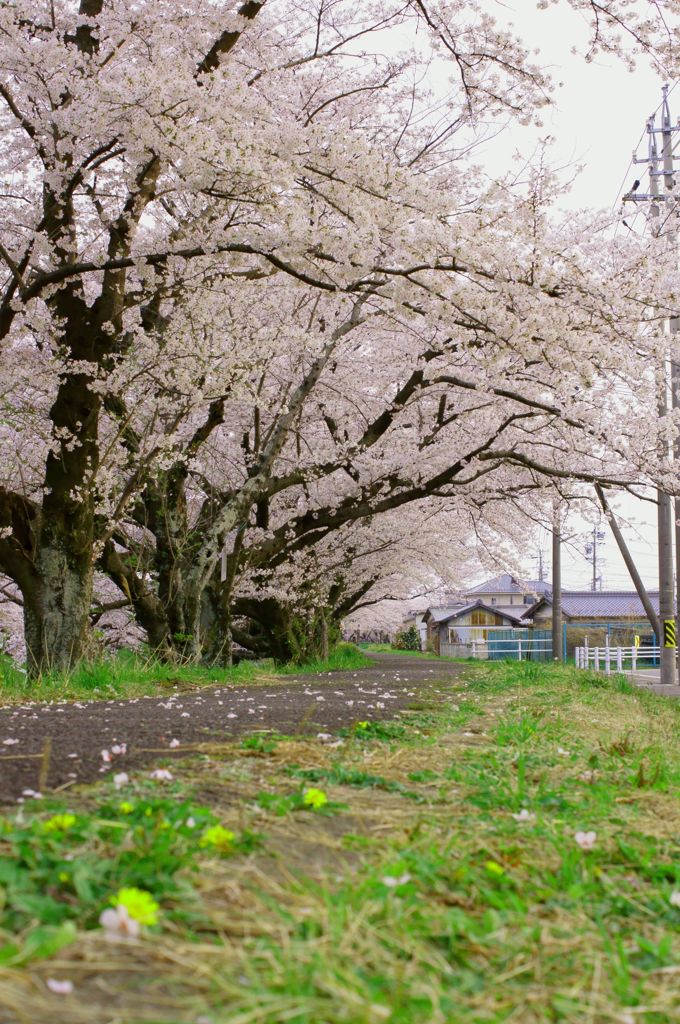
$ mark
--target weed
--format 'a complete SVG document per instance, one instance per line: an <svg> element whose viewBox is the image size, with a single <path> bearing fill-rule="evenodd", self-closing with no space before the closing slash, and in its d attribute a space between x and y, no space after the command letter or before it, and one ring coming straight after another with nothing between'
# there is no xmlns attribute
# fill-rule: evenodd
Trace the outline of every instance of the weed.
<svg viewBox="0 0 680 1024"><path fill-rule="evenodd" d="M398 722L364 721L358 721L351 730L344 729L339 731L341 736L351 735L360 740L375 740L384 741L403 740L407 734L407 726Z"/></svg>
<svg viewBox="0 0 680 1024"><path fill-rule="evenodd" d="M162 802L141 786L128 801L100 801L95 790L49 806L29 805L0 827L0 884L5 894L2 993L12 1019L54 1020L54 1007L41 1002L45 976L74 978L73 1021L103 1024L110 1019L110 983L117 978L115 1014L121 1019L191 1021L204 1013L213 1019L274 1024L372 1024L389 1020L397 1024L500 1024L512 1020L535 1024L600 1024L632 1018L643 1024L676 1024L680 941L680 866L676 852L680 814L680 742L677 707L654 695L618 692L615 680L589 685L586 673L548 664L529 680L525 669L501 664L470 668L468 700L437 705L391 725L359 724L339 749L301 740L280 747L275 758L244 762L242 749L222 752L220 764L173 762L174 783ZM157 933L141 947L112 944L104 961L85 933L121 888L144 890L159 907ZM394 798L397 772L415 791L436 782L442 798L424 806ZM461 734L461 723L483 713L497 722L469 743ZM150 1018L147 992L169 971L162 1012ZM334 786L344 786L350 817L332 817ZM267 810L267 847L248 834ZM240 834L219 807L239 808ZM105 997L100 995L92 974L107 969ZM213 809L191 795L193 785L211 795ZM22 863L24 889L16 890L10 873ZM615 750L628 735L641 744L633 749ZM232 860L237 842L249 856ZM576 836L593 833L585 849Z"/></svg>
<svg viewBox="0 0 680 1024"><path fill-rule="evenodd" d="M388 792L399 793L405 797L419 801L423 799L420 794L408 789L400 782L371 774L361 770L338 765L328 769L303 769L293 765L285 769L287 774L304 780L308 782L323 782L330 784L362 788L376 788Z"/></svg>
<svg viewBox="0 0 680 1024"><path fill-rule="evenodd" d="M219 843L201 841L207 835L220 833L231 837L230 848L220 850L223 854L247 853L261 845L262 836L246 831L238 835L223 828L210 809L179 799L140 798L113 803L103 802L88 813L74 813L55 803L51 816L31 815L3 819L0 838L0 963L52 955L51 944L64 945L67 936L75 937L74 925L87 928L96 926L99 914L118 890L142 891L161 904L188 897L188 882L179 872L196 869L196 860L202 847L219 848ZM12 941L1 944L2 932L23 933L20 948ZM166 914L172 920L173 910Z"/></svg>
<svg viewBox="0 0 680 1024"><path fill-rule="evenodd" d="M617 740L612 741L608 743L603 743L598 740L600 748L604 753L621 758L625 758L635 751L636 748L631 736L630 732L626 732L626 734Z"/></svg>
<svg viewBox="0 0 680 1024"><path fill-rule="evenodd" d="M267 731L255 732L247 736L242 740L240 745L242 749L266 755L274 752L277 748L279 741L286 738L283 734Z"/></svg>
<svg viewBox="0 0 680 1024"><path fill-rule="evenodd" d="M259 792L255 795L256 801L261 808L278 816L282 817L296 811L309 811L329 815L347 809L347 804L331 801L323 791L313 788L309 788L286 794L265 791Z"/></svg>

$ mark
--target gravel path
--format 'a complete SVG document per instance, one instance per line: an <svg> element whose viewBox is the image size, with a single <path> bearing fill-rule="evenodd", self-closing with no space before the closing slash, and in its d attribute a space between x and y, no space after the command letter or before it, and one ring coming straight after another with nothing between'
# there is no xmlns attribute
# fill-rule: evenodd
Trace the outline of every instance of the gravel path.
<svg viewBox="0 0 680 1024"><path fill-rule="evenodd" d="M36 791L47 792L98 779L108 772L120 772L152 764L160 758L182 755L193 744L226 740L259 730L272 730L287 734L314 735L335 730L363 719L389 719L416 700L424 685L455 678L465 666L453 663L388 654L376 654L370 667L356 671L271 679L263 684L193 689L169 688L167 696L122 700L21 705L0 709L0 803L14 803L33 796Z"/></svg>

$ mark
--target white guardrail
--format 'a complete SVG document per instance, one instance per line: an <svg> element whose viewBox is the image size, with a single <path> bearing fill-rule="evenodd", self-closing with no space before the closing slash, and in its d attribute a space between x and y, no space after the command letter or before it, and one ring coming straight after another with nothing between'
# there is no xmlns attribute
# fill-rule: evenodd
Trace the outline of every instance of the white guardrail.
<svg viewBox="0 0 680 1024"><path fill-rule="evenodd" d="M608 674L615 672L635 671L642 668L658 667L660 656L660 648L656 646L624 647L619 646L591 647L575 647L575 664L577 668L585 669L592 668L596 671L603 671Z"/></svg>

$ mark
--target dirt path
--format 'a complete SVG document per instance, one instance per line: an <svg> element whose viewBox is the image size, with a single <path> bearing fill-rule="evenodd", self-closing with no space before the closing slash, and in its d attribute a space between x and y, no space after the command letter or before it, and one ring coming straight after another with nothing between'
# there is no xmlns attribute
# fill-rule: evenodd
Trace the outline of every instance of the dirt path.
<svg viewBox="0 0 680 1024"><path fill-rule="evenodd" d="M374 665L361 670L295 677L274 677L256 685L190 689L169 688L167 696L124 700L22 705L0 710L0 803L12 803L32 796L34 791L47 792L98 779L108 772L120 772L151 765L162 758L186 755L186 748L198 743L221 742L259 730L272 730L287 734L315 734L334 731L362 719L388 719L415 701L424 685L457 677L464 666L455 663L388 654L373 655ZM108 751L110 760L103 759L102 751Z"/></svg>

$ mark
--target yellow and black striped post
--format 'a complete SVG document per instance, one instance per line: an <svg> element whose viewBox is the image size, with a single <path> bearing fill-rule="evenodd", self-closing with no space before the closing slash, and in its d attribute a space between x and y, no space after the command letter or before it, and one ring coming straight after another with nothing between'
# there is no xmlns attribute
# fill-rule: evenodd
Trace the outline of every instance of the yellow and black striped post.
<svg viewBox="0 0 680 1024"><path fill-rule="evenodd" d="M675 619L666 619L663 621L664 643L664 648L675 648L676 644L676 636Z"/></svg>

